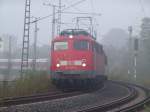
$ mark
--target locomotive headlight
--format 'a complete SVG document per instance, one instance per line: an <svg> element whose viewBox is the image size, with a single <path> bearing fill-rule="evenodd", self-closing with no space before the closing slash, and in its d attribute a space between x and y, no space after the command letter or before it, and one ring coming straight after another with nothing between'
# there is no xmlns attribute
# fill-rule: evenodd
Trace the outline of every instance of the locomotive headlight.
<svg viewBox="0 0 150 112"><path fill-rule="evenodd" d="M69 38L73 38L73 35L69 35Z"/></svg>
<svg viewBox="0 0 150 112"><path fill-rule="evenodd" d="M56 64L56 67L60 67L60 64Z"/></svg>
<svg viewBox="0 0 150 112"><path fill-rule="evenodd" d="M87 65L84 63L82 63L82 66L85 67Z"/></svg>

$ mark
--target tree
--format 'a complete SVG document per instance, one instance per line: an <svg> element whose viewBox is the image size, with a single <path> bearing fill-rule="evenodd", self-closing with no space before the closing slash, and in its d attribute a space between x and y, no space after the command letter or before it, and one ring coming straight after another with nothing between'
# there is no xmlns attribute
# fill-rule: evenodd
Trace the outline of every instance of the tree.
<svg viewBox="0 0 150 112"><path fill-rule="evenodd" d="M145 73L145 75L149 75L150 71L149 67L150 65L150 49L149 51L150 47L150 18L146 17L147 18L142 19L141 30L140 34L141 40L141 44L139 54L139 61L138 66L139 64L139 71L141 75L142 73L142 77Z"/></svg>
<svg viewBox="0 0 150 112"><path fill-rule="evenodd" d="M141 38L143 41L143 46L147 53L148 52L150 54L150 49L149 51L150 47L150 18L144 18L142 21L141 29L141 33L139 34L141 34ZM150 55L149 55L149 56L150 56Z"/></svg>
<svg viewBox="0 0 150 112"><path fill-rule="evenodd" d="M112 29L105 35L104 36L103 40L102 38L102 42L104 45L111 46L112 46L118 49L122 49L124 46L125 48L128 40L128 36L129 37L127 32L122 29L118 28L114 28Z"/></svg>
<svg viewBox="0 0 150 112"><path fill-rule="evenodd" d="M104 46L105 51L108 58L108 65L109 71L111 74L115 74L120 75L127 74L128 64L128 56L127 58L128 54L128 48L127 44L129 36L128 36L127 32L122 29L118 28L114 28L112 29L105 35L104 36L103 40L102 38L102 43Z"/></svg>

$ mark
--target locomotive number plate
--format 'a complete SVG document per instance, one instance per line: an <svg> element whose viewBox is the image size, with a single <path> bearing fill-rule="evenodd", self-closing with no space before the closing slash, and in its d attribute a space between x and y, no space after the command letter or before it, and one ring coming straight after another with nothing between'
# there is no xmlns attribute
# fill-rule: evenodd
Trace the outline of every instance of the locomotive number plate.
<svg viewBox="0 0 150 112"><path fill-rule="evenodd" d="M68 61L68 65L74 65L74 62L72 61Z"/></svg>

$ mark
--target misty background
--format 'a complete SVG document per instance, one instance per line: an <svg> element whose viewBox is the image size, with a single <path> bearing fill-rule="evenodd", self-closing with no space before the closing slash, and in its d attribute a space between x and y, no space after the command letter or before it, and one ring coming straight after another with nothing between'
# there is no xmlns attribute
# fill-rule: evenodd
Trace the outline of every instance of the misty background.
<svg viewBox="0 0 150 112"><path fill-rule="evenodd" d="M138 60L137 65L138 70L137 72L140 79L143 75L148 76L150 72L149 68L150 64L150 58L149 60L150 54L148 50L149 46L144 46L147 44L141 38L145 37L150 39L150 34L147 36L142 36L141 32L145 32L145 30L142 26L142 24L146 24L149 28L149 19L144 21L143 22L143 18L150 17L150 0L84 0L83 2L64 11L69 12L81 12L96 13L100 13L102 16L93 16L97 22L97 26L96 24L98 35L97 40L104 45L104 48L107 55L109 64L108 63L109 72L116 75L121 74L129 74L125 76L133 78L132 73L133 75L133 53L131 53L131 61L130 66L127 60L129 59L128 46L129 36L128 27L131 26L133 27L133 37L140 38L140 42L137 60ZM4 40L8 40L7 38L11 36L13 39L12 50L13 48L12 57L15 58L21 58L22 39L23 35L24 15L24 7L25 0L0 0L0 37L4 38ZM38 22L38 29L39 27L38 36L38 58L49 58L49 54L51 37L51 28L52 16L45 19ZM38 17L44 17L52 14L52 7L44 6L43 3L49 3L57 5L59 0L31 0L31 16ZM62 13L62 22L68 22L70 23L75 22L74 18L78 16L87 16L85 15L80 15L66 14ZM30 41L30 59L33 55L33 42L34 24L31 24ZM62 0L62 4L66 7L70 6L70 5L75 3L78 1L70 0ZM66 24L61 26L62 30L66 28L74 28L74 24ZM6 53L4 52L0 54L0 58L6 58L8 46L6 46ZM130 74L127 72L130 68ZM132 48L133 46L133 39L132 41ZM150 30L146 30L148 33ZM146 42L150 42L149 40Z"/></svg>
<svg viewBox="0 0 150 112"><path fill-rule="evenodd" d="M127 31L128 26L132 25L134 27L134 31L136 34L139 32L139 28L141 21L141 19L145 16L150 16L150 9L149 4L150 6L150 1L148 0L142 0L142 4L141 5L141 0L85 0L85 1L81 3L66 10L64 11L73 12L90 12L101 13L101 16L95 16L98 26L97 30L99 35L98 34L98 38L100 38L113 28L120 28L126 31ZM18 44L22 44L23 29L24 19L24 5L25 1L23 0L0 0L0 27L1 25L0 31L0 35L7 34L15 35L18 41ZM43 17L52 14L52 7L42 5L44 4L42 3L49 3L57 5L58 4L58 0L31 0L31 16L38 17ZM45 44L49 44L51 37L51 27L52 17L50 17L45 19L38 22L39 31L38 32L38 44L41 45ZM63 12L62 17L62 21L65 22L72 22L74 17L81 16L86 16L84 15L78 15L64 14ZM72 4L77 2L78 1L70 0L62 0L62 5L66 7L70 6ZM33 31L34 25L31 25L31 33L30 31L31 36L30 39L32 44L33 40ZM64 25L63 24L62 29L70 27L72 27L72 25Z"/></svg>

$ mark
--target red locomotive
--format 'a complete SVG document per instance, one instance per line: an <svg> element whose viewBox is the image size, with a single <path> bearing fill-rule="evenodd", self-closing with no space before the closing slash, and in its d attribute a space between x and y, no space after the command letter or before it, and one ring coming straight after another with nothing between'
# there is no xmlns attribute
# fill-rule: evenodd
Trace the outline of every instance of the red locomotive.
<svg viewBox="0 0 150 112"><path fill-rule="evenodd" d="M98 82L102 82L107 79L106 75L105 74L105 67L107 63L107 61L105 53L104 53L102 45L96 42L96 40L89 33L84 30L74 29L69 29L61 32L59 36L58 36L52 40L51 55L51 77L52 81L55 85L59 86L72 85L70 84L77 85L85 85L94 84Z"/></svg>

